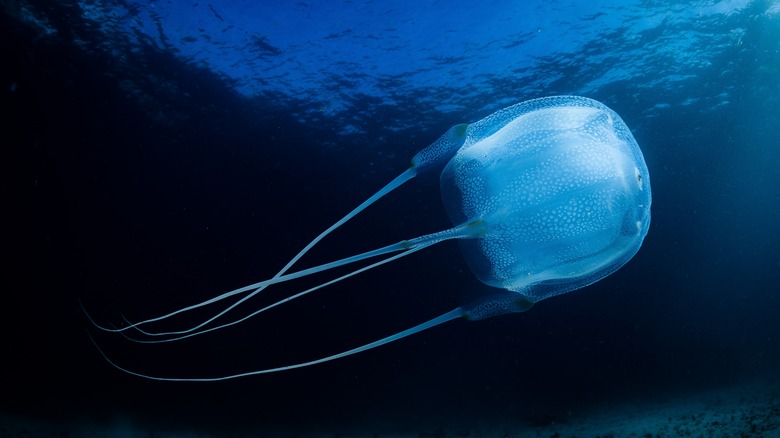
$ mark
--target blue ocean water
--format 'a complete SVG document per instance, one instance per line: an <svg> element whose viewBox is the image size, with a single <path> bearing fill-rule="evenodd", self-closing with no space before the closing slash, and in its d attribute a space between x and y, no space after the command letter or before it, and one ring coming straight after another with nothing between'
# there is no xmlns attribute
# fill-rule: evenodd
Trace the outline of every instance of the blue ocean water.
<svg viewBox="0 0 780 438"><path fill-rule="evenodd" d="M126 436L478 435L538 436L556 425L583 424L604 413L725 387L761 387L777 381L780 364L780 226L780 93L780 3L773 1L623 2L403 1L252 2L242 1L30 1L5 2L2 9L3 91L7 127L2 166L8 253L14 256L5 276L4 395L0 413L68 430L71 436L111 433ZM294 371L210 384L153 382L111 368L90 341L86 327L111 359L136 372L173 377L207 377L286 365L333 354L402 330L462 304L477 284L454 243L442 244L279 307L236 327L173 344L139 345L92 329L78 301L101 325L152 317L270 277L315 236L409 166L409 159L454 124L475 121L521 100L564 94L587 96L612 107L629 125L646 159L653 187L653 222L641 250L624 268L593 286L543 301L528 312L474 322L458 321L355 357ZM306 267L449 227L434 177L408 183L327 238L300 262ZM241 307L242 315L331 277L318 277L277 286ZM779 433L777 422L752 430L738 415L730 432L715 433ZM644 432L662 436L662 424L649 424ZM208 314L197 312L183 321L198 321ZM707 436L707 430L691 428L693 436Z"/></svg>

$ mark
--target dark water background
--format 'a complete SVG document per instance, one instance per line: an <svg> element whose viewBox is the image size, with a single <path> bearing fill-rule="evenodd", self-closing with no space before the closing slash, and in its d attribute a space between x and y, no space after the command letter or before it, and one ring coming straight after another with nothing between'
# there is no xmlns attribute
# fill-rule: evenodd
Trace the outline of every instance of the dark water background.
<svg viewBox="0 0 780 438"><path fill-rule="evenodd" d="M535 56L522 71L471 84L411 87L399 78L393 104L362 91L343 91L338 106L327 110L311 98L318 84L245 90L246 78L238 79L152 39L105 29L109 19L87 14L91 2L3 2L2 43L3 151L1 165L3 198L2 411L34 418L128 423L139 427L224 433L259 428L288 434L321 430L417 429L435 424L560 421L616 404L671 397L691 391L778 376L780 325L780 171L780 11L770 2L701 4L734 8L687 21L683 9L640 3L623 11L622 21L661 13L663 20L631 45L616 45L627 29L618 25L582 44L579 24L564 6L558 12L577 49ZM104 361L89 340L79 299L102 324L153 316L271 276L308 241L408 166L408 159L452 124L481 118L496 109L495 102L571 93L598 99L617 111L631 128L646 157L653 188L652 227L639 254L619 272L585 289L539 303L532 311L473 323L457 321L356 357L300 370L219 383L189 384L149 381L118 372ZM414 325L454 307L474 282L454 244L446 243L323 290L239 326L179 343L150 347L99 334L98 341L116 361L136 371L163 376L206 377L294 363L342 351ZM410 182L327 239L301 262L309 266L449 226L434 181ZM250 308L322 280L317 277L270 290ZM285 50L260 44L266 64ZM455 70L463 58L441 61L443 71ZM701 39L694 46L675 45L691 35ZM261 71L255 71L258 83L274 83ZM105 9L134 5L106 2Z"/></svg>

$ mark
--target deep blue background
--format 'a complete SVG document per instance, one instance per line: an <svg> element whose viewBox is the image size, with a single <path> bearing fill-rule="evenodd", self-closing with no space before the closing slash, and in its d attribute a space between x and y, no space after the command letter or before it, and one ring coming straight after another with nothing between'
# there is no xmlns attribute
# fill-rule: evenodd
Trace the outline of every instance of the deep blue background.
<svg viewBox="0 0 780 438"><path fill-rule="evenodd" d="M518 11L498 1L477 9L415 2L417 9L371 3L336 7L315 3L235 13L236 4L156 3L31 1L4 5L2 28L3 182L3 411L35 417L109 421L118 417L152 428L216 431L254 426L286 433L324 429L420 428L440 424L518 421L533 425L584 415L606 406L674 396L688 391L776 376L780 365L780 304L776 295L780 278L780 135L780 6L763 1L664 5L639 2L618 6L534 5ZM148 317L269 277L313 237L407 167L410 157L454 123L476 120L512 102L554 94L582 94L608 104L632 127L649 167L654 197L651 229L639 254L619 272L589 288L541 302L529 312L473 323L457 321L362 355L302 370L213 384L153 383L110 368L90 342L78 299L104 324ZM238 327L177 344L141 347L107 335L97 339L114 359L138 372L181 377L211 376L295 363L348 349L424 321L454 307L475 282L451 241L326 289ZM325 241L301 262L310 265L448 227L434 180L408 183ZM268 290L268 300L314 283L316 279ZM232 20L243 33L227 38L221 22ZM307 18L326 27L306 27Z"/></svg>

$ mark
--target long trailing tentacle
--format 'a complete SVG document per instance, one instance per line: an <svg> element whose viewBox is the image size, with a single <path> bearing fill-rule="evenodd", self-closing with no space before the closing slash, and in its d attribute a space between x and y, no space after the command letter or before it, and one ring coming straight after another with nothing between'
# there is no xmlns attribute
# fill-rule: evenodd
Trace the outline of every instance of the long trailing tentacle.
<svg viewBox="0 0 780 438"><path fill-rule="evenodd" d="M352 355L384 345L463 316L464 312L462 308L458 307L437 317L413 327L381 339L350 350L322 358L306 362L290 365L222 376L202 378L182 378L154 376L133 371L119 365L110 359L106 353L102 351L90 334L90 338L104 359L115 368L128 374L152 380L165 381L192 382L208 382L228 380L256 375L272 373L306 367L334 360Z"/></svg>
<svg viewBox="0 0 780 438"><path fill-rule="evenodd" d="M129 339L147 343L166 342L177 340L231 326L244 321L260 313L324 287L413 253L445 240L478 237L486 233L488 225L482 220L474 220L449 229L421 236L410 240L406 240L371 251L323 265L294 273L269 281L273 282L296 278L366 259L372 257L398 251L399 253L324 283L271 304L246 316L218 326L202 330L190 330L174 332L148 333L136 327L140 332L149 336L157 336L166 335L175 337L161 340L149 340L143 341L128 337ZM205 322L200 324L199 328L214 320L245 301L249 297L245 297Z"/></svg>
<svg viewBox="0 0 780 438"><path fill-rule="evenodd" d="M131 322L122 328L112 328L97 324L89 315L82 304L82 308L94 326L101 330L111 332L122 332L127 330L167 319L189 311L213 304L236 295L244 293L249 294L205 321L187 329L166 333L159 333L159 335L183 334L195 331L217 319L260 292L272 284L283 281L283 275L310 250L325 237L375 202L404 183L416 176L417 172L416 167L410 167L370 197L316 237L297 254L273 277L269 280L233 290L199 303L176 310L167 314L137 322ZM143 332L148 335L157 335L157 333L149 332Z"/></svg>
<svg viewBox="0 0 780 438"><path fill-rule="evenodd" d="M406 256L432 245L432 242L427 244L418 246L356 270L329 281L308 289L273 303L238 319L213 327L201 330L190 332L173 338L144 340L133 338L123 333L126 338L135 342L142 343L160 343L176 341L207 333L235 325L266 311L320 289L366 271ZM147 333L139 329L138 330L147 335Z"/></svg>

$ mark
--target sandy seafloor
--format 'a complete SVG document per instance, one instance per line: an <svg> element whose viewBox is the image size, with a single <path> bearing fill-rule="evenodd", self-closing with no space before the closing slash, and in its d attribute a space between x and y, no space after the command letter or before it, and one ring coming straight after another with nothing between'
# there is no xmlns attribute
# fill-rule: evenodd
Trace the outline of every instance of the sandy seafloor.
<svg viewBox="0 0 780 438"><path fill-rule="evenodd" d="M385 425L377 430L353 430L323 431L319 433L292 433L288 435L259 430L228 435L234 437L290 436L304 438L411 438L464 437L486 438L501 437L589 438L626 437L648 438L675 437L780 437L780 381L761 380L732 386L688 393L674 397L599 405L577 412L569 412L566 418L538 418L520 423L507 422L465 426L434 425L413 430L395 430ZM183 430L156 430L152 427L135 424L131 419L118 416L109 422L96 422L87 418L54 420L2 416L0 420L0 437L100 437L123 438L157 437L174 438L227 436Z"/></svg>

